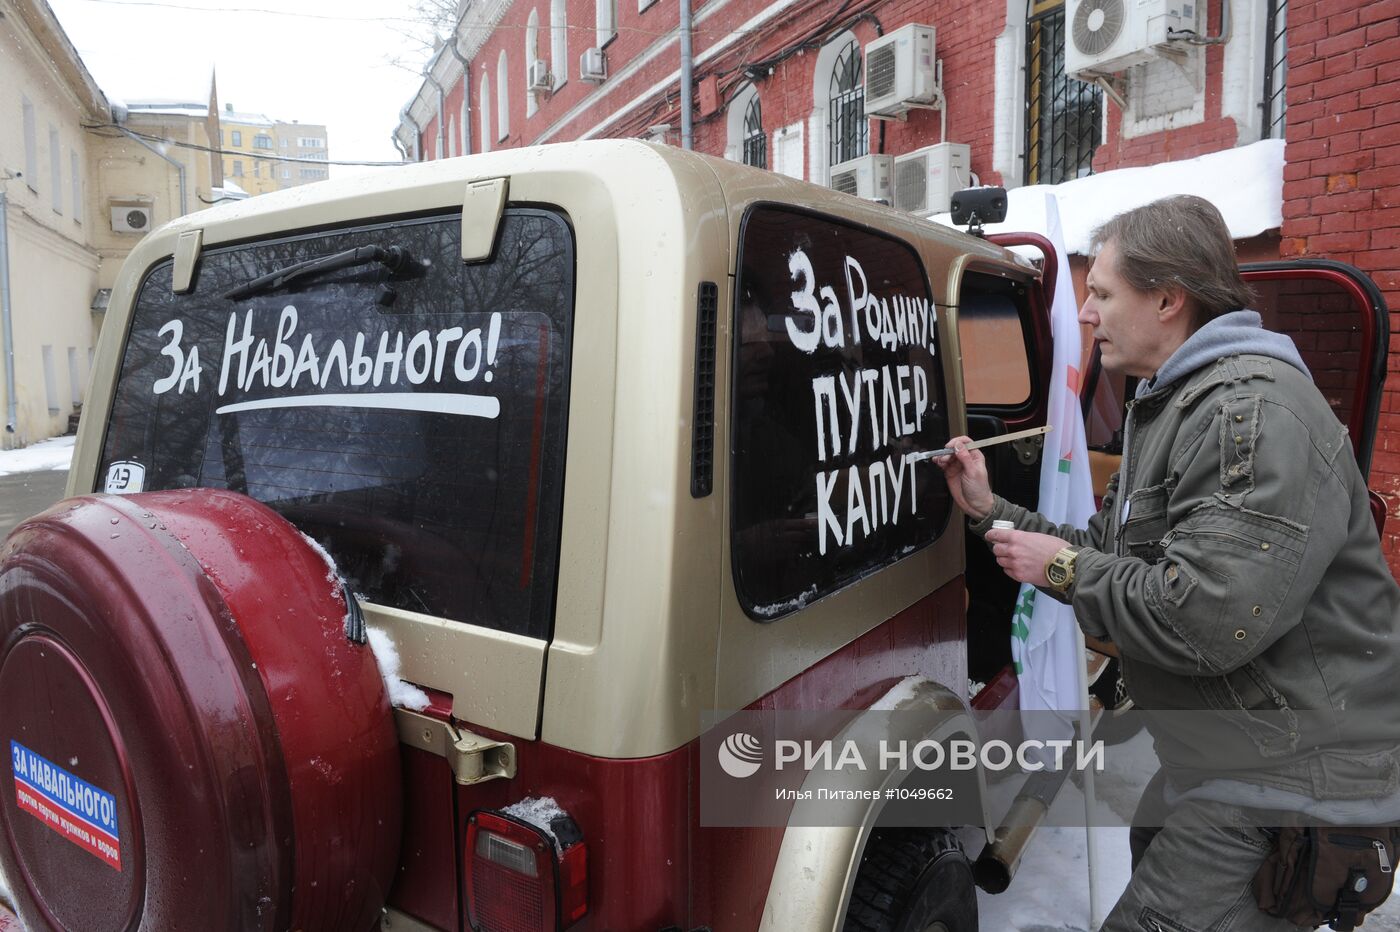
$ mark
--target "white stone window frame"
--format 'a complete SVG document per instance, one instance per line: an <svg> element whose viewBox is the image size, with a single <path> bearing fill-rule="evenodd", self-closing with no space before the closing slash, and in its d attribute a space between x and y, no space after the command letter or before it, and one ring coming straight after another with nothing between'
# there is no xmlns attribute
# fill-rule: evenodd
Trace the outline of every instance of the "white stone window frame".
<svg viewBox="0 0 1400 932"><path fill-rule="evenodd" d="M492 142L491 121L491 87L489 73L483 73L479 87L480 143L480 152L486 153L491 151ZM488 71L484 66L483 71Z"/></svg>
<svg viewBox="0 0 1400 932"><path fill-rule="evenodd" d="M530 89L530 70L533 62L539 59L538 41L539 25L539 16L537 8L532 8L529 14L524 34L524 61L523 66L526 118L534 115L538 108L535 92Z"/></svg>
<svg viewBox="0 0 1400 932"><path fill-rule="evenodd" d="M54 212L61 216L63 212L62 155L61 141L59 131L52 123L48 128L51 194L51 207Z"/></svg>
<svg viewBox="0 0 1400 932"><path fill-rule="evenodd" d="M81 170L81 159L77 148L70 148L69 152L70 158L70 177L72 204L72 220L80 225L83 221L83 180Z"/></svg>
<svg viewBox="0 0 1400 932"><path fill-rule="evenodd" d="M497 133L496 138L498 142L506 140L510 134L508 74L509 70L507 50L502 49L498 55L497 66L497 86L496 90L497 100Z"/></svg>
<svg viewBox="0 0 1400 932"><path fill-rule="evenodd" d="M596 43L598 48L602 49L617 36L617 0L595 0L595 21Z"/></svg>
<svg viewBox="0 0 1400 932"><path fill-rule="evenodd" d="M553 80L553 87L556 91L566 83L569 68L567 6L566 0L551 0L550 15L550 30L551 72Z"/></svg>
<svg viewBox="0 0 1400 932"><path fill-rule="evenodd" d="M818 53L813 75L813 110L808 121L806 156L808 168L807 177L817 184L829 185L829 143L828 116L831 81L840 56L853 41L860 50L864 67L864 46L851 30L845 30L822 46ZM777 166L775 143L772 163Z"/></svg>
<svg viewBox="0 0 1400 932"><path fill-rule="evenodd" d="M725 159L737 162L743 162L745 115L750 104L758 95L757 87L751 83L746 83L734 96L727 106L726 117L726 138Z"/></svg>
<svg viewBox="0 0 1400 932"><path fill-rule="evenodd" d="M21 96L25 159L24 180L28 188L34 193L38 194L38 168L36 115L33 103L25 95Z"/></svg>

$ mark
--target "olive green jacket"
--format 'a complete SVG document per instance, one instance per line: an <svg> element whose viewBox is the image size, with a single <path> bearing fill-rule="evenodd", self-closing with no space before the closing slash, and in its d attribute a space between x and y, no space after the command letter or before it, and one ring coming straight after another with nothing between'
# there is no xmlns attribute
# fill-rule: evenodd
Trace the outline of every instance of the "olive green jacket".
<svg viewBox="0 0 1400 932"><path fill-rule="evenodd" d="M1249 780L1319 799L1375 799L1400 789L1400 696L1400 588L1386 565L1348 435L1306 373L1277 358L1244 354L1221 358L1170 384L1148 391L1129 405L1125 458L1087 529L1058 526L998 497L994 511L972 527L983 534L995 519L1013 520L1019 529L1055 534L1079 548L1069 600L1085 633L1118 645L1125 682L1137 708L1162 711L1209 710L1217 715L1160 715L1149 720L1160 757L1178 783L1245 774Z"/></svg>

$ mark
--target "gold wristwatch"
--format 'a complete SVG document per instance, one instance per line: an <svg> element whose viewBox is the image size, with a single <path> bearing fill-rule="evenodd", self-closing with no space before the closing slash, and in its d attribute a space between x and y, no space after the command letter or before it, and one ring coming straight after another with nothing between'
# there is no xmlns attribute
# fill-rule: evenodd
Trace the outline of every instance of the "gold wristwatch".
<svg viewBox="0 0 1400 932"><path fill-rule="evenodd" d="M1045 576L1049 587L1064 595L1075 580L1075 566L1078 550L1071 547L1065 547L1058 551L1045 566Z"/></svg>

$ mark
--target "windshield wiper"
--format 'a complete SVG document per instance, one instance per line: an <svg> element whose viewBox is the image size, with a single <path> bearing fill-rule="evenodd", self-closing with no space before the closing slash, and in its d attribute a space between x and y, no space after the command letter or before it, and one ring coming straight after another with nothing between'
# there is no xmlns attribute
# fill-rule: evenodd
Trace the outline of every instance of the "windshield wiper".
<svg viewBox="0 0 1400 932"><path fill-rule="evenodd" d="M365 246L326 256L309 259L259 277L222 294L223 299L236 300L283 287L295 280L309 275L354 267L371 263L380 263L392 273L398 273L410 264L410 256L407 250L396 245L386 247L376 246Z"/></svg>

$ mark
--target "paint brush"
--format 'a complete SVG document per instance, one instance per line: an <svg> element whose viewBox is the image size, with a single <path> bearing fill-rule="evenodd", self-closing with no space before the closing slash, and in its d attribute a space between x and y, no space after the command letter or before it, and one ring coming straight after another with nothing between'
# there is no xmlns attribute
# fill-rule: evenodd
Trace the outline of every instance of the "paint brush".
<svg viewBox="0 0 1400 932"><path fill-rule="evenodd" d="M971 442L965 445L964 449L976 449L1025 438L1042 435L1051 431L1051 426L1046 425ZM950 455L955 452L950 446L936 450L917 453L910 456L910 462L916 462L941 456Z"/></svg>

